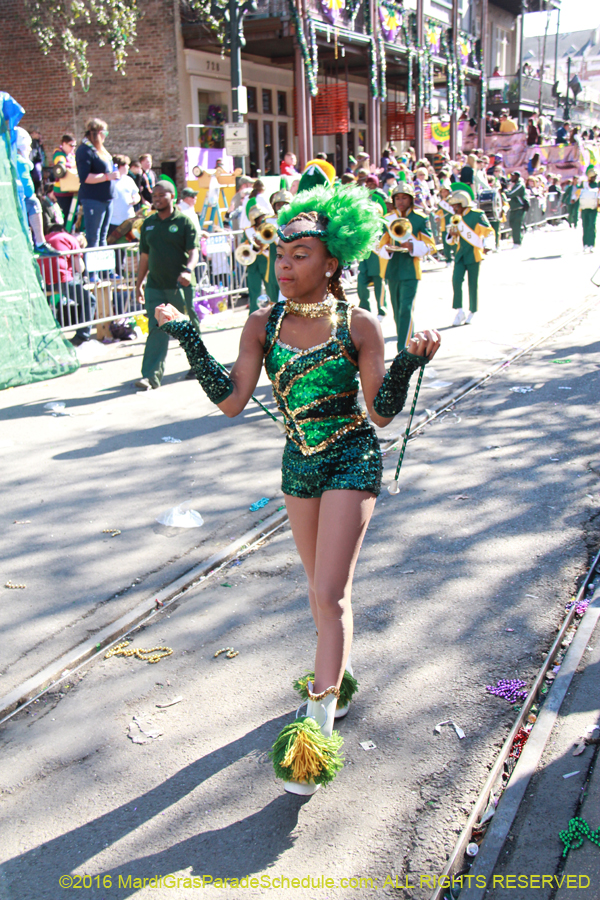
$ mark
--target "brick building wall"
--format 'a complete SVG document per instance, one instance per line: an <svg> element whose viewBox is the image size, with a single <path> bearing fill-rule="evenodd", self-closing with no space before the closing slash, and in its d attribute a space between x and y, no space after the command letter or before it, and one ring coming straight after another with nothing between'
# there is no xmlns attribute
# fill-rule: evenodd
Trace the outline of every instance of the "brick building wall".
<svg viewBox="0 0 600 900"><path fill-rule="evenodd" d="M180 27L178 0L145 0L140 5L143 14L138 23L137 52L130 50L125 76L115 72L111 48L94 46L91 35L88 50L92 76L89 92L84 92L78 80L73 87L70 75L58 59L42 54L36 39L26 27L22 0L2 0L2 27L0 31L0 89L9 92L27 110L21 125L27 129L39 128L46 151L50 156L64 131L73 131L79 141L83 135L86 120L94 116L105 119L110 127L106 146L112 153L124 153L134 159L144 152L152 153L154 170L160 172L162 162L176 162L177 180L183 183L183 151L185 132L180 108L177 42Z"/></svg>

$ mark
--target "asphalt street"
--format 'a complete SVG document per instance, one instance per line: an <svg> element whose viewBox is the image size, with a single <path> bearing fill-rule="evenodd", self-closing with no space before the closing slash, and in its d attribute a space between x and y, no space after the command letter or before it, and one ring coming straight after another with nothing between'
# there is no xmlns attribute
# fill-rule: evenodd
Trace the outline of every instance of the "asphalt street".
<svg viewBox="0 0 600 900"><path fill-rule="evenodd" d="M54 900L67 894L58 878L93 876L85 895L108 898L199 895L184 879L205 877L207 895L313 897L428 896L515 715L508 703L487 694L484 686L506 676L531 680L552 640L567 603L599 542L598 401L600 394L600 315L597 306L463 401L409 444L399 497L382 493L360 558L355 583L355 670L361 690L340 730L345 740L346 766L334 784L308 801L286 795L274 778L266 753L282 725L295 713L291 681L311 667L314 641L303 575L287 528L254 553L194 590L134 637L134 647L168 646L174 653L153 666L134 658L100 660L6 724L0 733L1 900ZM263 415L250 410L238 421L214 411L194 383L184 382L185 358L172 346L164 388L146 395L132 393L142 346L114 347L67 379L7 391L0 397L4 543L0 580L27 583L25 590L4 591L2 693L170 577L195 563L281 504L278 465L282 439ZM524 249L488 257L482 277L482 310L474 325L452 330L448 269L426 273L416 323L443 327L444 347L423 390L424 409L598 291L590 283L595 261L581 255L576 236L563 229L530 236ZM203 528L182 533L155 523L156 514L185 501L206 519ZM208 346L224 363L233 360L239 329L209 335ZM216 879L269 878L257 886L219 887ZM73 416L52 416L43 404L62 399ZM278 887L272 879L309 877L314 885ZM433 725L450 718L466 732L462 741L449 726L434 734ZM262 496L272 498L264 510L251 514L247 507ZM390 322L385 322L387 356L395 355ZM145 879L168 877L180 883L156 888ZM213 654L224 646L240 651L233 660ZM388 455L385 482L391 479L396 456ZM333 878L333 886L315 887L318 877ZM114 538L102 532L111 526L122 532Z"/></svg>

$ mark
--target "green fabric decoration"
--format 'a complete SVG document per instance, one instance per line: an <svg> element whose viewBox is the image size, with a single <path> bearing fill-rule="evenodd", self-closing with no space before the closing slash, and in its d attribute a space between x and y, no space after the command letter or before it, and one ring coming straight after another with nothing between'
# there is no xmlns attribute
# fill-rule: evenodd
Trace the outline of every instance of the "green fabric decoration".
<svg viewBox="0 0 600 900"><path fill-rule="evenodd" d="M468 193L472 200L476 200L474 192L473 187L474 186L459 182L452 183L452 192L460 191L464 191Z"/></svg>
<svg viewBox="0 0 600 900"><path fill-rule="evenodd" d="M298 185L297 194L307 191L315 187L329 187L330 183L326 175L320 167L316 164L309 167L302 175Z"/></svg>
<svg viewBox="0 0 600 900"><path fill-rule="evenodd" d="M371 200L369 191L365 188L354 185L336 185L332 187L318 187L297 194L289 205L280 211L278 218L278 226L282 229L301 212L315 211L329 222L323 237L329 252L342 266L367 257L375 247L381 233L381 217Z"/></svg>
<svg viewBox="0 0 600 900"><path fill-rule="evenodd" d="M354 695L358 690L358 681L345 669L340 688L340 695L337 703L338 707L345 707L350 703ZM307 682L314 682L314 672L309 672L293 683L293 688L299 693L303 700L308 700Z"/></svg>
<svg viewBox="0 0 600 900"><path fill-rule="evenodd" d="M314 719L307 717L301 717L284 727L277 738L269 755L272 760L276 777L289 781L300 781L305 783L312 780L317 784L328 785L343 767L343 759L339 753L344 741L338 732L333 732L330 738L325 737Z"/></svg>

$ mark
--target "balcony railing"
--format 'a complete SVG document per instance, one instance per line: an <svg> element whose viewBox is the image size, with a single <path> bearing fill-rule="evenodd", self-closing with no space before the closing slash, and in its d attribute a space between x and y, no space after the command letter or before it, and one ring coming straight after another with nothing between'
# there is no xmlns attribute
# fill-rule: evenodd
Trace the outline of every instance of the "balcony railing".
<svg viewBox="0 0 600 900"><path fill-rule="evenodd" d="M488 99L489 105L494 106L505 105L515 109L519 100L519 79L518 75L503 77L491 77L489 81ZM523 74L521 88L521 100L529 107L537 105L539 100L540 80ZM542 94L541 99L543 108L556 108L556 99L552 94L553 83L542 81Z"/></svg>

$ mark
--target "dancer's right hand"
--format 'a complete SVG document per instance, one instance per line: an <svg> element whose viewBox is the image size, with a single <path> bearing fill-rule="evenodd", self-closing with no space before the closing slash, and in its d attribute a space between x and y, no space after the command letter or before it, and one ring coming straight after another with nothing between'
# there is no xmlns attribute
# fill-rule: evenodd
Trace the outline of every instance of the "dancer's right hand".
<svg viewBox="0 0 600 900"><path fill-rule="evenodd" d="M155 317L158 323L159 327L167 322L185 318L185 316L171 304L161 304L155 308Z"/></svg>

